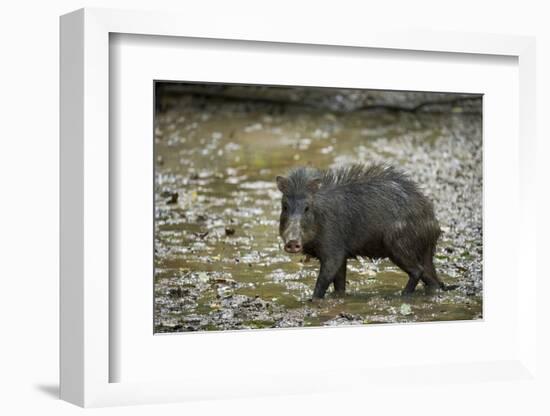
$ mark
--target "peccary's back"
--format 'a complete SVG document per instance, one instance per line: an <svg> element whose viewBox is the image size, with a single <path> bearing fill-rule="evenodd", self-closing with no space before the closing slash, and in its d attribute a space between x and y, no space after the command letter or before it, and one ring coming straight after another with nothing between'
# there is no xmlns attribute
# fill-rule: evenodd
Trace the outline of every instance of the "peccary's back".
<svg viewBox="0 0 550 416"><path fill-rule="evenodd" d="M315 196L315 204L318 215L324 218L322 222L328 229L331 236L338 234L343 238L349 238L357 235L366 236L372 239L379 239L390 233L406 232L416 234L420 237L428 240L437 239L440 233L431 202L424 196L417 186L407 175L392 167L384 165L367 166L356 164L331 170L320 171L322 185Z"/></svg>

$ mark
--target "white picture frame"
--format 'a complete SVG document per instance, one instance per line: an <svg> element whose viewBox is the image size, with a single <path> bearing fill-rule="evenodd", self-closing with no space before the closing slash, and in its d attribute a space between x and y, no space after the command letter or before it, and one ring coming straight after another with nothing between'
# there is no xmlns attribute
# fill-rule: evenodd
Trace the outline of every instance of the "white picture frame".
<svg viewBox="0 0 550 416"><path fill-rule="evenodd" d="M283 32L278 26L242 27L236 32L230 22L205 25L203 20L175 14L94 9L83 9L61 17L61 351L61 398L82 407L167 402L220 397L245 397L270 394L294 394L365 388L397 382L414 391L424 384L445 383L452 379L476 385L486 381L505 381L514 386L540 387L542 377L537 371L536 280L541 277L533 262L526 259L536 240L536 199L534 186L535 164L535 43L533 38L519 36L411 31L403 32L363 29L359 32L345 32L330 34L314 26L307 33L287 27ZM132 382L113 382L111 368L119 358L111 346L110 313L114 308L109 277L113 268L109 253L110 234L113 218L110 212L110 173L113 169L109 145L110 130L109 117L110 76L109 69L109 36L116 33L121 34L279 43L284 50L286 44L316 45L393 50L423 51L450 54L501 55L517 58L519 71L518 135L521 139L518 158L517 199L517 261L523 264L522 285L517 287L513 317L520 323L514 336L517 345L497 360L421 362L416 366L399 368L380 367L332 368L320 373L289 373L287 369L269 373L269 382L232 383L224 377L214 380L196 375L176 381L165 380ZM325 385L322 375L341 381ZM488 389L487 394L498 398L498 391ZM242 332L239 337L244 344L247 334ZM411 326L407 330L413 334L419 330ZM337 336L332 328L327 336Z"/></svg>

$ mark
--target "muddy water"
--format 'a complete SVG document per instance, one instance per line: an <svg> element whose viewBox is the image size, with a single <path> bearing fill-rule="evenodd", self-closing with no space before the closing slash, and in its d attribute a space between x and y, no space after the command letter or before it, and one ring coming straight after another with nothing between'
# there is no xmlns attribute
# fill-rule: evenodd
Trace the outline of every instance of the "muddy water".
<svg viewBox="0 0 550 416"><path fill-rule="evenodd" d="M366 111L335 113L303 107L180 97L156 115L155 142L155 332L166 332L306 326L477 319L482 317L481 115L462 113L459 104L446 113L418 113L387 111ZM331 293L318 305L309 303L319 267L319 262L283 252L278 234L280 195L275 186L275 177L298 165L310 165L323 168L356 161L392 163L409 172L433 201L443 231L435 261L439 273L444 282L459 284L459 290L427 295L420 284L415 295L405 299L399 295L408 277L390 262L361 259L348 261L348 288L345 298L336 298Z"/></svg>

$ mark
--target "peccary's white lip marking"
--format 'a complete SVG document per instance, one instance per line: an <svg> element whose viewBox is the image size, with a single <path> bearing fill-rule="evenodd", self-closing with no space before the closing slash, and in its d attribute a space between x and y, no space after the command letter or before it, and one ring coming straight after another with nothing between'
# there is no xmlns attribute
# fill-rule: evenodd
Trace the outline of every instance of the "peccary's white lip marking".
<svg viewBox="0 0 550 416"><path fill-rule="evenodd" d="M286 228L282 234L282 238L284 243L284 250L288 253L296 254L302 252L302 245L301 226L299 217L289 218Z"/></svg>
<svg viewBox="0 0 550 416"><path fill-rule="evenodd" d="M285 245L290 241L295 240L301 243L301 233L300 220L297 218L293 219L290 219L287 224L286 228L282 234L282 238Z"/></svg>

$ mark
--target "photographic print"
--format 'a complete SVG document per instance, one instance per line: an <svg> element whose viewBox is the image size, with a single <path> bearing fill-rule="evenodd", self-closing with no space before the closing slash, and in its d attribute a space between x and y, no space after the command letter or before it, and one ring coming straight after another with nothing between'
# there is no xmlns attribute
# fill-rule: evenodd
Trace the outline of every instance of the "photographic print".
<svg viewBox="0 0 550 416"><path fill-rule="evenodd" d="M156 81L154 116L154 333L355 325L481 319L483 291L482 154L482 95L468 94L284 86L250 85Z"/></svg>

